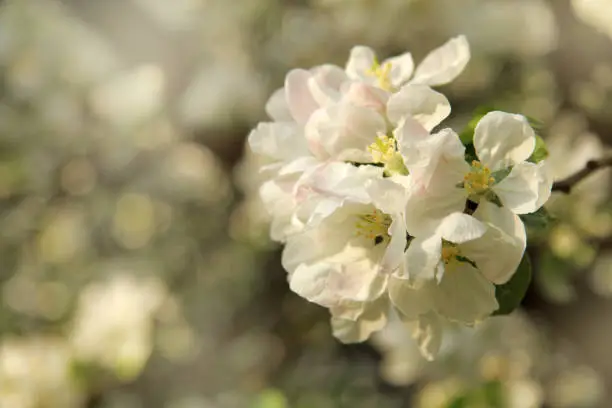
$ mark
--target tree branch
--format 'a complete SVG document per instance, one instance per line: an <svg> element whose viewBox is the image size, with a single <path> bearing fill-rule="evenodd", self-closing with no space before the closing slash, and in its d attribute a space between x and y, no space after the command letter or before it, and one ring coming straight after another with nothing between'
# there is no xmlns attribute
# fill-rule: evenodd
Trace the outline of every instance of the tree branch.
<svg viewBox="0 0 612 408"><path fill-rule="evenodd" d="M591 174L600 169L608 167L612 167L612 156L596 160L591 160L587 162L584 168L572 175L564 179L554 183L552 187L552 191L557 191L565 194L569 194L575 185Z"/></svg>

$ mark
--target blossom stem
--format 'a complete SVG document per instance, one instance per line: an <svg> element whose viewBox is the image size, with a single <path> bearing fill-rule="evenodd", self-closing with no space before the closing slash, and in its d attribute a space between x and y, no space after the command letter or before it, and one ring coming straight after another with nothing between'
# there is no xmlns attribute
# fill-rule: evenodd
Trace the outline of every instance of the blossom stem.
<svg viewBox="0 0 612 408"><path fill-rule="evenodd" d="M562 180L555 182L552 187L552 191L557 191L565 194L569 194L575 185L596 171L608 167L612 167L612 156L596 160L591 160L586 163L585 167L574 174Z"/></svg>

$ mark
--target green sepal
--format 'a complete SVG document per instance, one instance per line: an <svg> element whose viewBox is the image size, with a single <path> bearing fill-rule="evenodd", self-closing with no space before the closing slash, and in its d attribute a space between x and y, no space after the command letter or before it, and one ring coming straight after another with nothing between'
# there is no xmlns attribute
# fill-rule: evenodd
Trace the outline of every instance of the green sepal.
<svg viewBox="0 0 612 408"><path fill-rule="evenodd" d="M519 216L525 225L527 229L536 230L544 230L548 228L555 220L555 219L548 211L545 207L540 207L537 211L527 214L522 214Z"/></svg>
<svg viewBox="0 0 612 408"><path fill-rule="evenodd" d="M475 151L474 145L471 143L465 146L465 161L471 165L472 161L477 160L478 160L478 158Z"/></svg>
<svg viewBox="0 0 612 408"><path fill-rule="evenodd" d="M544 140L540 135L536 135L536 141L534 150L532 154L528 159L528 161L534 163L538 163L543 160L547 158L549 154L546 144Z"/></svg>

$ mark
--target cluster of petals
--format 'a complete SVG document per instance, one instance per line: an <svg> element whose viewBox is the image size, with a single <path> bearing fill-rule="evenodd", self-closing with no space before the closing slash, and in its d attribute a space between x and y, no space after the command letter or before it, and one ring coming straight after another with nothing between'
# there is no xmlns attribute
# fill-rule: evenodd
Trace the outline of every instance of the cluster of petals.
<svg viewBox="0 0 612 408"><path fill-rule="evenodd" d="M433 359L440 345L443 320L458 321L470 326L488 317L498 308L494 286L507 282L516 270L526 247L526 232L518 215L536 211L550 196L551 180L542 162L535 164L528 161L535 147L535 134L523 116L493 111L482 118L475 129L473 145L477 158L467 163L466 150L458 135L448 128L432 133L452 111L446 96L430 88L452 82L463 70L471 57L467 40L461 35L429 53L415 69L410 52L379 62L371 48L354 46L345 68L326 64L308 70L294 69L286 77L284 86L273 94L265 108L272 121L260 123L249 136L250 149L266 159L261 171L267 176L259 192L271 216L271 238L285 244L282 260L292 290L306 299L329 309L333 334L343 342L361 342L385 326L389 313L396 313L406 321L414 322L414 334L425 356Z"/></svg>

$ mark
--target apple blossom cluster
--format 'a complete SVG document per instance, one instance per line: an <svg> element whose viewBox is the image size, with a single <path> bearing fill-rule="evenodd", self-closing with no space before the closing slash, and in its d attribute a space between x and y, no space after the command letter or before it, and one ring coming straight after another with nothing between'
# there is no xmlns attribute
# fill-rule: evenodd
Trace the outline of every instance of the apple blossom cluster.
<svg viewBox="0 0 612 408"><path fill-rule="evenodd" d="M444 320L473 325L497 311L496 286L509 282L521 262L526 246L526 230L519 216L537 211L550 196L552 182L543 163L530 161L537 139L525 116L496 111L485 114L477 124L468 150L455 131L439 126L452 110L446 97L431 88L449 83L461 73L470 59L469 45L462 35L432 51L415 69L410 52L380 62L370 48L358 45L352 49L346 66L322 65L309 70L295 69L287 74L284 85L271 96L265 108L272 121L259 124L247 138L252 151L266 159L261 171L266 176L259 193L271 217L271 238L285 244L282 260L291 289L299 295L330 310L333 334L342 342L361 342L385 326L389 313L397 313L405 321L414 322L413 334L423 354L431 360L439 350Z"/></svg>

